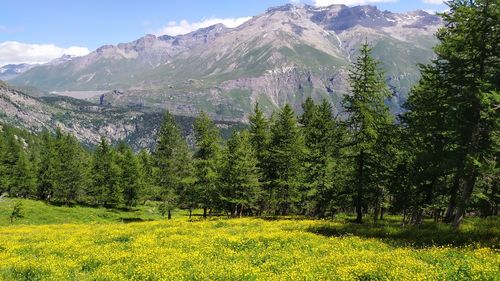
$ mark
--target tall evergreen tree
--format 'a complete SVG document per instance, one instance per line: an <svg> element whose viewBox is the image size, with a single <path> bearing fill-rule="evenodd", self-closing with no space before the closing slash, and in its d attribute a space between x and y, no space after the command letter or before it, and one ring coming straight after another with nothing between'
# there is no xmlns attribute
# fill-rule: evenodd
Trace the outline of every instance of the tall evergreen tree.
<svg viewBox="0 0 500 281"><path fill-rule="evenodd" d="M154 155L156 185L159 187L159 194L160 198L167 209L170 219L170 211L177 205L178 197L182 195L188 187L185 180L190 177L190 157L188 148L186 142L182 136L181 131L172 115L168 112L164 115L164 119L157 137L157 141Z"/></svg>
<svg viewBox="0 0 500 281"><path fill-rule="evenodd" d="M250 127L249 131L250 135L250 141L258 162L257 161L257 166L260 172L260 176L259 180L261 184L263 189L269 190L269 172L268 165L270 133L269 122L260 108L258 103L256 103L253 114L249 117ZM259 213L264 211L269 200L268 196L261 196L259 204ZM269 192L266 193L262 195L269 195Z"/></svg>
<svg viewBox="0 0 500 281"><path fill-rule="evenodd" d="M140 196L141 191L141 178L138 161L132 150L129 146L125 144L121 144L118 149L117 162L120 172L119 177L119 181L123 195L123 200L126 206L130 208L136 204Z"/></svg>
<svg viewBox="0 0 500 281"><path fill-rule="evenodd" d="M56 158L53 160L54 164L54 173L52 194L51 201L68 203L76 201L83 192L84 168L82 161L83 158L81 148L76 138L70 135L65 135L59 129L56 131L55 144L55 154Z"/></svg>
<svg viewBox="0 0 500 281"><path fill-rule="evenodd" d="M29 148L24 138L22 138L13 131L6 129L3 144L3 150L1 153L1 173L2 171L1 179L2 189L11 196L29 197L30 196L35 195L35 176L29 161L28 148Z"/></svg>
<svg viewBox="0 0 500 281"><path fill-rule="evenodd" d="M196 145L196 150L194 156L194 164L196 180L196 187L199 201L204 211L204 218L207 214L207 209L216 207L220 197L220 190L218 190L219 183L218 182L221 163L221 140L218 128L215 125L211 119L203 111L198 118L196 118L194 126Z"/></svg>
<svg viewBox="0 0 500 281"><path fill-rule="evenodd" d="M345 111L350 114L347 121L352 133L352 155L356 160L356 168L355 183L356 189L355 193L356 219L358 223L362 223L362 208L364 204L365 194L370 174L372 171L367 170L368 158L373 156L375 152L374 147L378 140L382 129L387 125L391 123L391 116L387 106L385 105L384 100L390 96L390 92L384 80L383 75L378 66L378 62L371 57L371 48L366 43L361 46L359 55L349 75L349 79L352 95L346 95L344 99Z"/></svg>
<svg viewBox="0 0 500 281"><path fill-rule="evenodd" d="M35 181L34 175L31 164L28 159L28 156L23 147L19 151L18 157L11 175L12 176L11 181L12 185L11 190L12 193L19 197L27 198L31 196L35 195Z"/></svg>
<svg viewBox="0 0 500 281"><path fill-rule="evenodd" d="M272 134L269 147L269 167L271 202L273 208L278 214L286 215L290 213L295 205L300 199L298 195L298 189L302 182L301 164L304 147L297 121L293 109L287 103L278 114L276 121L272 124L271 129Z"/></svg>
<svg viewBox="0 0 500 281"><path fill-rule="evenodd" d="M48 131L44 131L41 135L40 164L37 175L37 197L42 200L46 200L49 199L53 191L54 182L55 178L55 161L56 157L55 148L55 141L52 135Z"/></svg>
<svg viewBox="0 0 500 281"><path fill-rule="evenodd" d="M303 200L306 204L303 211L307 214L322 217L324 217L327 211L331 211L333 198L335 194L334 185L340 183L334 179L341 177L342 171L339 167L340 156L338 153L339 146L345 141L339 133L335 121L333 117L331 104L325 100L319 105L315 105L311 99L307 99L303 106L304 112L301 118L306 149L306 153L304 159L305 188L302 192Z"/></svg>
<svg viewBox="0 0 500 281"><path fill-rule="evenodd" d="M14 135L10 132L4 128L3 134L3 138L1 156L1 182L3 192L6 192L12 196L15 188L14 175L15 168L18 161L19 156L21 148Z"/></svg>
<svg viewBox="0 0 500 281"><path fill-rule="evenodd" d="M440 43L435 49L437 57L432 63L422 68L422 79L409 102L413 115L438 116L433 112L438 108L444 117L440 120L439 118L429 118L426 122L430 130L422 129L429 134L436 134L448 137L447 143L457 146L452 150L456 164L455 175L450 191L449 215L455 210L453 226L458 228L462 220L476 183L482 172L495 156L498 145L494 136L498 126L498 98L500 59L499 39L500 35L500 12L498 0L456 0L448 2L450 10L442 15L447 25L436 34ZM430 103L431 107L421 106ZM425 102L432 98L432 102Z"/></svg>
<svg viewBox="0 0 500 281"><path fill-rule="evenodd" d="M121 203L122 195L122 191L120 188L118 178L119 174L119 170L114 161L114 152L112 147L108 143L104 137L102 137L100 142L95 149L92 161L91 174L91 186L88 192L95 204L103 204L106 206L114 207Z"/></svg>
<svg viewBox="0 0 500 281"><path fill-rule="evenodd" d="M227 144L227 148L224 165L221 175L221 183L223 187L223 192L222 197L227 211L241 217L244 211L256 210L258 207L260 193L259 172L257 165L258 163L255 153L250 142L250 134L246 131L233 133Z"/></svg>

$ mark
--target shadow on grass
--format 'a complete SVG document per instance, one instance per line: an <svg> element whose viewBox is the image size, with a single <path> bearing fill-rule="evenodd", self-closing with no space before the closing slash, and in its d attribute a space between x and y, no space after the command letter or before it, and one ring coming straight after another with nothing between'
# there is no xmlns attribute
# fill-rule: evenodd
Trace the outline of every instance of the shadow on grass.
<svg viewBox="0 0 500 281"><path fill-rule="evenodd" d="M127 218L119 218L118 221L120 221L124 223L129 223L144 222L155 221L152 219L145 219L137 217L129 217Z"/></svg>
<svg viewBox="0 0 500 281"><path fill-rule="evenodd" d="M399 247L403 246L407 247L422 248L434 246L453 246L457 247L470 245L488 247L500 249L500 219L496 217L485 219L474 218L468 220L459 231L454 231L450 226L443 223L426 222L419 226L407 226L403 227L400 222L393 220L384 221L377 224L370 223L358 224L347 222L339 224L331 223L326 223L322 225L309 228L308 231L317 234L330 237L355 236L370 238L378 238L391 245Z"/></svg>

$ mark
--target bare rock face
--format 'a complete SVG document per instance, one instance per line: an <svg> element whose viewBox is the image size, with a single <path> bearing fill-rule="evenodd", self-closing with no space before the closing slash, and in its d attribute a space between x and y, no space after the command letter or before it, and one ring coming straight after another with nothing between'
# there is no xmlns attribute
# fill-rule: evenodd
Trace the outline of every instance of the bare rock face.
<svg viewBox="0 0 500 281"><path fill-rule="evenodd" d="M130 135L136 133L138 124L147 116L143 113L130 111L117 110L109 108L98 107L93 104L76 100L69 98L47 98L47 100L40 98L35 98L13 89L4 84L0 84L0 106L1 110L0 121L18 127L25 128L33 132L39 132L43 130L47 130L51 131L58 127L65 132L73 134L81 142L87 144L93 144L98 142L102 135L113 142L125 139ZM155 128L144 128L148 131L147 135L151 142L154 138ZM150 145L149 142L144 145Z"/></svg>
<svg viewBox="0 0 500 281"><path fill-rule="evenodd" d="M34 133L40 132L44 130L53 131L58 127L64 132L72 134L81 142L86 145L91 146L98 143L103 136L113 143L125 141L136 150L154 147L156 134L162 122L163 114L155 112L149 113L120 108L101 106L88 102L67 97L55 96L47 96L39 98L33 97L11 87L0 81L0 124L8 124L20 128L26 129ZM183 134L188 140L192 141L194 117L175 116L176 120L181 127ZM228 136L230 131L244 125L233 122L218 122L215 124L220 127L224 136Z"/></svg>
<svg viewBox="0 0 500 281"><path fill-rule="evenodd" d="M432 46L437 42L433 35L442 24L441 18L422 11L407 13L395 13L379 10L373 6L348 7L344 5L335 5L323 7L285 5L268 9L265 13L254 17L240 26L231 29L219 24L179 36L161 36L147 35L133 42L104 46L86 56L75 58L65 62L34 67L12 80L16 85L37 87L46 90L106 90L110 92L103 97L107 105L138 108L146 111L167 109L176 114L191 116L203 110L220 120L245 121L254 103L259 102L269 113L288 102L300 111L300 103L311 95L315 100L328 99L340 112L342 96L349 91L346 80L349 67L361 44L366 41L372 46L374 56L380 60L395 94L391 107L396 111L405 100L410 87L419 79L418 63L426 63L433 55ZM131 129L116 130L122 133Z"/></svg>

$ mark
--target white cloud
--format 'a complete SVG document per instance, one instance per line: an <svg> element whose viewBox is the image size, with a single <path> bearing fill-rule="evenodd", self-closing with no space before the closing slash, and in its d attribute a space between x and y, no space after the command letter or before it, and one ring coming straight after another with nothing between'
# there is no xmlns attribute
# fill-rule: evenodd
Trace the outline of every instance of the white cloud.
<svg viewBox="0 0 500 281"><path fill-rule="evenodd" d="M444 0L423 0L424 3L429 4L443 4L444 2Z"/></svg>
<svg viewBox="0 0 500 281"><path fill-rule="evenodd" d="M4 42L0 42L0 66L7 64L30 63L45 63L49 61L60 57L63 55L82 56L87 54L91 51L88 48L84 47L73 46L68 48L63 48L50 44L29 44L13 41L6 41Z"/></svg>
<svg viewBox="0 0 500 281"><path fill-rule="evenodd" d="M215 18L211 18L203 19L198 22L190 22L186 20L182 20L179 22L174 21L170 21L166 26L160 29L155 32L156 35L169 35L173 36L177 35L186 34L201 28L203 28L220 23L224 24L227 27L231 28L236 27L251 19L251 17L229 18Z"/></svg>
<svg viewBox="0 0 500 281"><path fill-rule="evenodd" d="M315 6L327 6L335 4L356 5L361 5L373 3L392 2L396 2L399 0L313 0ZM426 1L430 1L428 0L423 0Z"/></svg>

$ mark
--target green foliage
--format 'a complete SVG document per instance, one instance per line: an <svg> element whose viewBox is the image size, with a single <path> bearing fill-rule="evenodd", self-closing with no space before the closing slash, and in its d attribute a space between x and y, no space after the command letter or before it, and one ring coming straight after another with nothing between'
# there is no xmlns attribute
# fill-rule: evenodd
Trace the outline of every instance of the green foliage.
<svg viewBox="0 0 500 281"><path fill-rule="evenodd" d="M49 166L53 161L52 190L50 199L51 201L68 203L77 201L83 192L84 184L84 179L87 175L85 173L85 163L82 149L76 138L70 135L64 135L61 131L57 130L54 142L54 151L57 157L49 161ZM51 167L48 167L48 172L50 172Z"/></svg>
<svg viewBox="0 0 500 281"><path fill-rule="evenodd" d="M301 190L302 198L302 213L315 216L322 217L335 211L336 201L343 188L343 184L346 180L346 173L342 167L348 163L343 163L341 148L345 144L346 140L345 132L338 122L333 118L331 105L325 100L320 104L316 106L310 98L305 101L303 106L304 112L301 118L302 129L305 143L306 151L303 162L304 176L304 181L303 190Z"/></svg>
<svg viewBox="0 0 500 281"><path fill-rule="evenodd" d="M301 164L304 148L303 141L294 112L290 105L285 105L279 112L276 119L271 126L271 137L269 147L269 166L268 170L270 183L267 191L268 193L270 208L278 214L287 215L292 211L299 199L298 188L300 187L302 178L301 169Z"/></svg>
<svg viewBox="0 0 500 281"><path fill-rule="evenodd" d="M23 210L23 206L21 201L16 201L13 206L12 211L9 217L10 219L11 224L17 219L22 218L24 217Z"/></svg>
<svg viewBox="0 0 500 281"><path fill-rule="evenodd" d="M234 133L228 141L225 156L224 166L222 169L220 182L223 189L222 196L223 203L227 213L241 216L244 214L253 214L259 208L258 204L260 195L260 189L258 161L250 141L250 135L248 131Z"/></svg>
<svg viewBox="0 0 500 281"><path fill-rule="evenodd" d="M91 179L92 183L88 194L93 198L94 204L109 206L117 206L122 200L121 196L122 192L118 177L120 172L118 167L115 162L115 154L112 148L104 138L102 138L100 143L95 149L92 161L91 172Z"/></svg>
<svg viewBox="0 0 500 281"><path fill-rule="evenodd" d="M498 47L500 24L500 11L498 2L489 0L463 1L449 1L450 11L441 15L448 24L437 33L439 44L435 49L437 58L427 65L421 67L422 79L412 92L408 104L410 111L405 117L412 131L418 134L419 140L416 144L417 160L437 156L428 170L425 166L426 179L434 183L441 181L443 177L453 174L454 182L447 191L450 197L447 217L454 216L454 227L459 226L477 183L483 178L482 165L494 162L498 154L498 138L495 133L498 127L498 101L498 75L500 51ZM439 164L439 159L453 159L452 163L443 162ZM431 191L436 188L428 187Z"/></svg>
<svg viewBox="0 0 500 281"><path fill-rule="evenodd" d="M173 203L177 201L177 196L184 196L188 190L193 187L187 185L185 179L191 177L191 170L190 155L186 141L183 138L180 130L172 115L167 112L164 117L163 123L157 136L157 142L153 156L154 164L153 175L155 179L155 185L159 188L157 195L163 202L168 201Z"/></svg>
<svg viewBox="0 0 500 281"><path fill-rule="evenodd" d="M129 208L137 204L137 200L140 198L143 184L141 180L141 176L138 161L132 150L128 145L122 144L117 148L117 161L116 161L120 171L119 174L119 184L123 193L123 198L125 205Z"/></svg>
<svg viewBox="0 0 500 281"><path fill-rule="evenodd" d="M221 164L221 140L218 129L210 118L203 111L196 120L194 125L196 144L196 149L194 155L194 165L196 182L195 184L198 201L204 209L215 207L219 202L219 194L220 190L218 189L220 168Z"/></svg>
<svg viewBox="0 0 500 281"><path fill-rule="evenodd" d="M360 51L360 55L354 63L349 75L349 80L352 92L352 95L346 95L344 99L345 109L349 116L347 120L347 124L351 130L351 147L350 152L356 160L355 177L355 196L357 219L358 224L362 222L362 208L365 203L367 187L371 187L379 185L375 180L373 176L385 168L380 166L381 163L378 158L389 155L380 154L386 149L380 145L385 141L382 137L388 126L393 122L389 111L384 102L389 97L390 93L387 85L384 80L382 71L377 67L379 63L371 57L371 49L367 44L363 44Z"/></svg>

